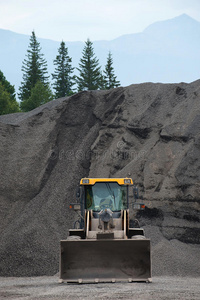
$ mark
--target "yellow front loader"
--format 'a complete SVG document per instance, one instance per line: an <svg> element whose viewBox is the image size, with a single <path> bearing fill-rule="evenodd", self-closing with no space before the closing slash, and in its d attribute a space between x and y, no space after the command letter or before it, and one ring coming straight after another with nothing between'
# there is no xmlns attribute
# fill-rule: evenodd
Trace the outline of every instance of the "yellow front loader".
<svg viewBox="0 0 200 300"><path fill-rule="evenodd" d="M132 178L83 178L80 182L80 188L77 194L81 202L75 203L69 206L79 213L80 219L75 224L74 229L69 230L69 238L60 242L60 282L76 282L80 283L89 282L143 281L151 283L151 249L150 240L145 237L143 228L130 228L129 223L129 199L128 201L129 189L133 185ZM144 204L135 204L136 209L144 209Z"/></svg>

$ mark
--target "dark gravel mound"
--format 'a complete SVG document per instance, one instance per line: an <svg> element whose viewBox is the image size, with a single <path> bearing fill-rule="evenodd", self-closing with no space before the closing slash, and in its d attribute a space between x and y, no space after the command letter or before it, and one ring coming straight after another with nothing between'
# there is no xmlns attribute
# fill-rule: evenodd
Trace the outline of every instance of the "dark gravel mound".
<svg viewBox="0 0 200 300"><path fill-rule="evenodd" d="M152 239L153 253L153 275L170 275L193 276L200 275L200 80L189 84L156 84L148 83L105 91L94 91L82 92L71 97L58 99L44 105L30 112L0 116L0 221L0 276L20 276L53 275L58 271L59 257L59 240L67 237L68 228L72 227L75 216L68 211L68 204L75 199L75 191L81 177L87 176L102 177L112 177L131 176L138 186L147 206L144 212L137 213L137 217L146 230L146 235Z"/></svg>

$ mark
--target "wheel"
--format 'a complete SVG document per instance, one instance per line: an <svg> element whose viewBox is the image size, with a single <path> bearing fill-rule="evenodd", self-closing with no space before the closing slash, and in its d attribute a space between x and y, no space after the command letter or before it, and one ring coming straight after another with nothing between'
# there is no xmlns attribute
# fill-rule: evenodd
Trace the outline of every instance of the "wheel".
<svg viewBox="0 0 200 300"><path fill-rule="evenodd" d="M142 235L135 235L130 238L132 239L146 239L146 237Z"/></svg>
<svg viewBox="0 0 200 300"><path fill-rule="evenodd" d="M82 238L79 236L71 235L73 236L69 236L68 235L67 240L80 240Z"/></svg>

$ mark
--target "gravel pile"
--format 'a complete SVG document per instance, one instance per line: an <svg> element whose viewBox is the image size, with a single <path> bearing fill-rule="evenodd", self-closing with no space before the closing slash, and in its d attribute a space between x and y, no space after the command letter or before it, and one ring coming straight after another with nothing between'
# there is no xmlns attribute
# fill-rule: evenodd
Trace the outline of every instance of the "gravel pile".
<svg viewBox="0 0 200 300"><path fill-rule="evenodd" d="M188 277L186 276L196 277L200 276L200 246L196 244L189 244L183 243L176 239L168 240L164 238L158 227L154 226L150 226L148 227L144 227L147 238L148 236L151 240L152 246L152 272L154 276L160 276L164 275L172 276L176 275L177 276Z"/></svg>
<svg viewBox="0 0 200 300"><path fill-rule="evenodd" d="M167 275L196 276L200 274L200 166L200 80L189 84L156 84L148 83L105 91L82 92L71 97L58 99L44 105L30 112L0 116L0 221L0 276L29 276L52 275L58 273L59 257L59 241L66 238L76 216L68 210L69 203L75 200L76 187L82 177L120 177L131 176L137 185L146 204L146 210L136 215L142 226L145 226L146 234L152 241L153 275Z"/></svg>

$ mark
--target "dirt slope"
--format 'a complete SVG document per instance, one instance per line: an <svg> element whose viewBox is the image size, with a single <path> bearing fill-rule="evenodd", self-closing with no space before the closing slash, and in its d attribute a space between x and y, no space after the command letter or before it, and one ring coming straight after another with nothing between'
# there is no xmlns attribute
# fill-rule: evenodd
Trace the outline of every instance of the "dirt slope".
<svg viewBox="0 0 200 300"><path fill-rule="evenodd" d="M148 83L105 91L82 92L69 98L62 98L46 104L28 113L13 114L0 117L0 231L0 276L19 276L52 275L58 271L58 258L59 240L67 237L67 230L73 225L74 217L68 210L69 203L75 199L75 191L81 177L87 176L102 177L112 177L131 176L138 186L147 206L144 212L136 214L141 224L145 227L147 236L152 239L153 251L153 275L200 275L200 126L200 80L189 84L156 84Z"/></svg>

